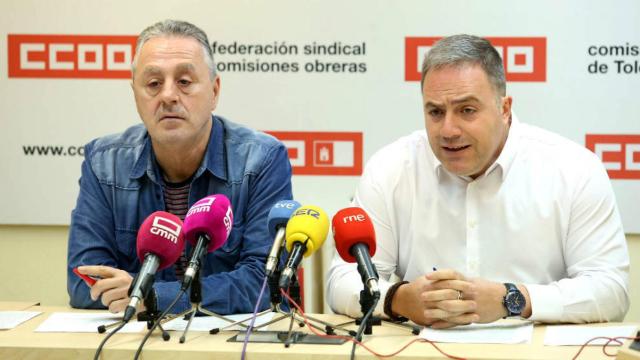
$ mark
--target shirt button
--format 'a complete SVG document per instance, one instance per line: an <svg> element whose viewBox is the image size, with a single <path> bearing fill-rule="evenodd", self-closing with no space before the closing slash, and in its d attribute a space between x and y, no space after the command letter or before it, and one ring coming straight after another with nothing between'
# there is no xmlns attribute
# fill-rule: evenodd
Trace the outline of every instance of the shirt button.
<svg viewBox="0 0 640 360"><path fill-rule="evenodd" d="M478 223L474 220L470 220L468 224L469 228L475 228L477 224Z"/></svg>

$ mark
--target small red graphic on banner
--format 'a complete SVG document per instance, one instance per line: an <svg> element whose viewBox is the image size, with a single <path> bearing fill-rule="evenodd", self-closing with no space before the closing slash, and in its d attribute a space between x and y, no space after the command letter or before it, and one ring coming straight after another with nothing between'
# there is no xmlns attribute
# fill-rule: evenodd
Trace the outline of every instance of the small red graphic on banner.
<svg viewBox="0 0 640 360"><path fill-rule="evenodd" d="M325 165L329 166L333 165L333 142L314 142L314 165L320 166Z"/></svg>
<svg viewBox="0 0 640 360"><path fill-rule="evenodd" d="M103 35L38 35L8 34L8 78L108 78L129 79L132 59L134 55L137 36Z"/></svg>
<svg viewBox="0 0 640 360"><path fill-rule="evenodd" d="M587 134L585 142L587 148L594 152L602 161L608 174L611 179L640 179L640 135Z"/></svg>
<svg viewBox="0 0 640 360"><path fill-rule="evenodd" d="M505 70L506 80L516 82L546 82L546 37L486 37L496 49L502 58ZM405 37L405 81L420 81L422 72L421 68L424 57L434 43L443 37Z"/></svg>
<svg viewBox="0 0 640 360"><path fill-rule="evenodd" d="M362 156L363 142L362 132L302 132L266 131L284 143L287 148L294 175L361 175L363 162Z"/></svg>

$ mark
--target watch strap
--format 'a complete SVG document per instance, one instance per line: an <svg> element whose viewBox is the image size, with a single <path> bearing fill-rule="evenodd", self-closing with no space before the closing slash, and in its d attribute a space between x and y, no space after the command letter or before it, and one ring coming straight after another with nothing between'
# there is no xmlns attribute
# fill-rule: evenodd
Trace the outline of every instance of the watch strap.
<svg viewBox="0 0 640 360"><path fill-rule="evenodd" d="M409 320L404 317L394 314L392 310L392 301L395 294L400 286L409 283L408 281L401 281L392 285L388 290L385 297L384 302L383 310L386 315L393 321L400 322L405 322Z"/></svg>

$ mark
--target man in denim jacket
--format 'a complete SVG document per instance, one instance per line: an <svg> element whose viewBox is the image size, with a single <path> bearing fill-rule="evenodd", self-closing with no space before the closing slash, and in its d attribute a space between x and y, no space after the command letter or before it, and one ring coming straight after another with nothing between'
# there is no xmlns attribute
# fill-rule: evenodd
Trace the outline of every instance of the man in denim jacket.
<svg viewBox="0 0 640 360"><path fill-rule="evenodd" d="M201 198L211 194L225 194L231 201L234 213L234 225L227 242L220 248L207 256L202 267L202 306L219 314L251 312L255 304L264 275L264 262L272 242L269 236L266 221L269 210L278 200L291 199L291 169L285 146L274 138L212 115L220 93L220 78L216 73L211 49L205 32L186 22L166 20L144 30L139 37L132 69L132 86L138 111L144 124L133 126L123 133L96 139L86 146L77 204L72 213L68 250L67 283L71 306L82 308L107 308L113 312L123 311L129 301L127 290L141 265L136 255L136 237L139 226L149 214L159 210L169 211L183 217L188 207ZM164 310L179 291L178 269L170 267L156 273L155 291L159 310ZM91 288L71 272L77 266L81 273L101 278ZM174 309L177 313L190 307L188 296L184 294ZM262 298L262 308L268 307L269 295Z"/></svg>

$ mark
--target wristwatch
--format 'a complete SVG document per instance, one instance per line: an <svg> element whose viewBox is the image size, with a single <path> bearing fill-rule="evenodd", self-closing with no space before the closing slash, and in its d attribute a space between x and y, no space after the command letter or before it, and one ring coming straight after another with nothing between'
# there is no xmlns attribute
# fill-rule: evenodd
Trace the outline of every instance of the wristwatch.
<svg viewBox="0 0 640 360"><path fill-rule="evenodd" d="M514 284L510 283L504 283L507 291L503 299L503 304L507 312L507 317L516 316L520 316L525 307L526 303L526 299L522 293Z"/></svg>

